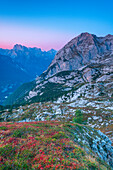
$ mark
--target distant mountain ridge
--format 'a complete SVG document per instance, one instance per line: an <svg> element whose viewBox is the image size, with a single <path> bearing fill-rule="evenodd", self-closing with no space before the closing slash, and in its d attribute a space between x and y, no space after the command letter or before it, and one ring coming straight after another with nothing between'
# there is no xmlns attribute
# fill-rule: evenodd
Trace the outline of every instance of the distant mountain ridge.
<svg viewBox="0 0 113 170"><path fill-rule="evenodd" d="M49 65L54 57L56 53L56 51L52 49L46 52L47 51L43 51L39 48L33 47L35 48L28 48L24 46L16 44L11 50L7 49L1 49L0 47L0 104L4 103L3 102L8 96L10 94L18 87L22 84L26 82L28 82L35 79L37 75L40 75Z"/></svg>
<svg viewBox="0 0 113 170"><path fill-rule="evenodd" d="M2 104L5 98L15 90L16 90L16 88L20 86L22 83L27 82L33 79L32 78L28 73L27 73L19 66L18 65L18 64L13 61L10 57L3 55L0 54L0 104Z"/></svg>
<svg viewBox="0 0 113 170"><path fill-rule="evenodd" d="M56 53L56 50L52 49L48 51L43 51L39 48L34 47L34 48L22 46L22 45L21 45L18 44L14 45L13 49L10 50L6 49L1 49L0 47L0 54L3 55L8 56L21 67L33 77L33 78L36 77L36 76L41 74L49 65L54 57Z"/></svg>

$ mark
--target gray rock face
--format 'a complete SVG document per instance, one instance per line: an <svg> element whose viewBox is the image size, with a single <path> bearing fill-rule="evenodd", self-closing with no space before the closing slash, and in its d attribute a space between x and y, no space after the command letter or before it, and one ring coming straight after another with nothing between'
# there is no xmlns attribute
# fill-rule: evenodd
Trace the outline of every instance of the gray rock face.
<svg viewBox="0 0 113 170"><path fill-rule="evenodd" d="M49 77L58 72L66 70L77 70L81 67L92 63L101 63L104 58L112 54L113 54L113 35L108 35L104 37L98 37L95 35L87 33L83 33L73 39L60 50L59 51L56 55L54 59L47 70L46 74L47 73L46 77ZM113 60L113 57L112 58ZM113 61L112 62L113 64Z"/></svg>
<svg viewBox="0 0 113 170"><path fill-rule="evenodd" d="M112 167L113 167L113 145L112 147L111 142L108 137L99 130L95 130L92 128L90 128L83 126L83 128L81 132L79 130L79 125L77 129L76 128L75 137L75 142L76 142L82 146L86 151L86 152L91 153L93 150L93 153L98 155L101 159L105 161Z"/></svg>

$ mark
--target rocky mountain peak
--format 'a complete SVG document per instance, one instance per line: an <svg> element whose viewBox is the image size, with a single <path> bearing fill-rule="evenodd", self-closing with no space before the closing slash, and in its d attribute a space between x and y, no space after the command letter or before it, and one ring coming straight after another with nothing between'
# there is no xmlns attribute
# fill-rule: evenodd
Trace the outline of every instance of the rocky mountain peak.
<svg viewBox="0 0 113 170"><path fill-rule="evenodd" d="M16 51L20 51L21 50L22 51L24 47L25 49L25 47L19 44L15 44L17 45L14 45L13 50Z"/></svg>
<svg viewBox="0 0 113 170"><path fill-rule="evenodd" d="M113 35L110 34L106 35L107 39L108 37L113 38Z"/></svg>
<svg viewBox="0 0 113 170"><path fill-rule="evenodd" d="M96 35L88 33L89 32L85 32L83 33L82 33L76 37L75 38L75 39L80 38L84 39L86 38L90 38L93 39L91 38L96 37Z"/></svg>
<svg viewBox="0 0 113 170"><path fill-rule="evenodd" d="M59 50L54 59L49 67L47 71L47 77L49 77L58 72L66 70L76 70L88 64L89 63L93 63L98 62L106 55L110 54L113 49L113 36L111 35L110 34L104 37L97 37L96 35L85 32L86 33L82 33L73 39L69 42L60 50Z"/></svg>

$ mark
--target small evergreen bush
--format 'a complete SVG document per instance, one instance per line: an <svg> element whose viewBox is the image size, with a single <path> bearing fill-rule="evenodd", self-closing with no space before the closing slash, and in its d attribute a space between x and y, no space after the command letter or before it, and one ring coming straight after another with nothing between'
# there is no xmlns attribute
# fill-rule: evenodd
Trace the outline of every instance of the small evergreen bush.
<svg viewBox="0 0 113 170"><path fill-rule="evenodd" d="M81 110L76 110L75 115L74 119L73 117L73 122L76 123L83 124L83 112L82 114Z"/></svg>

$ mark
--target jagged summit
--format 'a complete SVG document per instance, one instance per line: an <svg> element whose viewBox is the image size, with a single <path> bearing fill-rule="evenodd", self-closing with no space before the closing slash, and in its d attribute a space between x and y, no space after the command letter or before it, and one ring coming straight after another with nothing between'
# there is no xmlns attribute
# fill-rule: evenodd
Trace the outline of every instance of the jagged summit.
<svg viewBox="0 0 113 170"><path fill-rule="evenodd" d="M18 51L22 50L26 48L28 48L20 44L15 44L13 48L14 52L15 50Z"/></svg>
<svg viewBox="0 0 113 170"><path fill-rule="evenodd" d="M90 37L95 36L97 35L86 32L84 32L80 34L76 37L74 38L81 37Z"/></svg>
<svg viewBox="0 0 113 170"><path fill-rule="evenodd" d="M87 37L100 38L104 38L109 37L113 38L113 35L112 34L108 34L105 36L100 36L100 37L94 34L88 33L89 32L84 32L80 34L73 39L76 39L77 37L81 38L79 37L84 37L82 38Z"/></svg>
<svg viewBox="0 0 113 170"><path fill-rule="evenodd" d="M51 49L47 51L45 50L40 49L42 48L34 47L27 47L23 45L19 44L16 44L14 45L12 50L17 52L18 51L22 51L27 50L27 51L31 50L29 51L34 50L37 52L40 51L45 52L56 53L56 50L55 49Z"/></svg>
<svg viewBox="0 0 113 170"><path fill-rule="evenodd" d="M105 36L108 37L112 37L113 39L113 35L109 34Z"/></svg>

